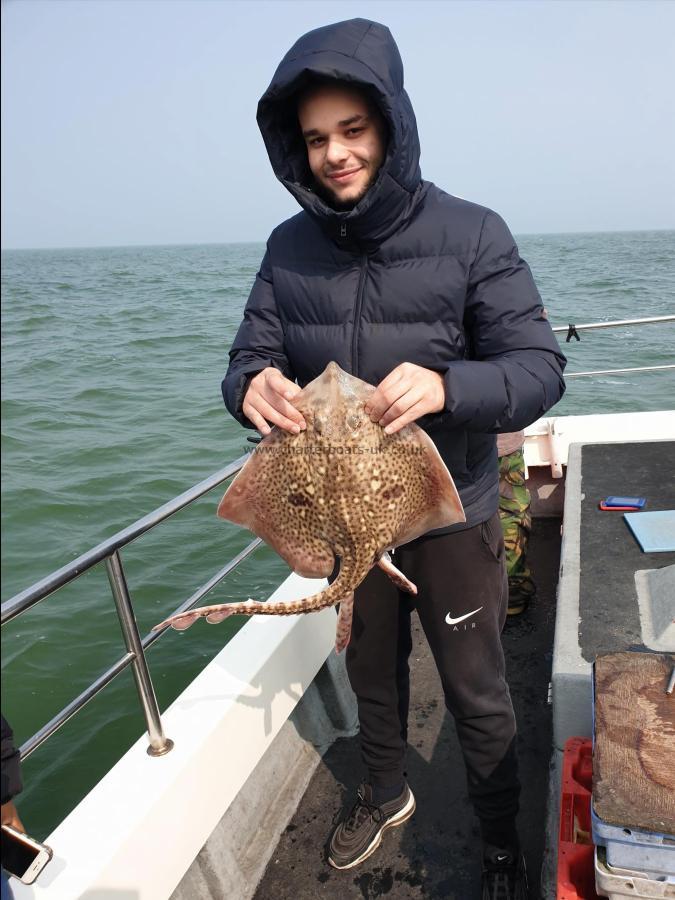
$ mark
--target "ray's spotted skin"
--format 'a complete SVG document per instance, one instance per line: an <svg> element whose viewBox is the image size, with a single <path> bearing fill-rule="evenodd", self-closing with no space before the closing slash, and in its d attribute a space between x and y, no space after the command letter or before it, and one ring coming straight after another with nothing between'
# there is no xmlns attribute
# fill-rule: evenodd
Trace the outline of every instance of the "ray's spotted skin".
<svg viewBox="0 0 675 900"><path fill-rule="evenodd" d="M416 594L417 588L394 566L387 551L408 542L433 529L464 521L463 509L452 478L430 438L414 423L389 436L365 414L364 404L375 388L346 373L332 361L321 375L310 383L291 402L305 417L307 429L295 435L276 428L262 440L226 492L218 508L218 515L250 530L267 542L299 575L310 578L329 577L337 557L341 561L337 578L324 590L302 601L265 603L252 600L197 608L170 618L154 627L160 629L167 625L183 631L202 616L213 625L234 614L288 615L315 611L340 603L336 640L338 652L348 645L351 631L354 592L373 565L379 565L400 589Z"/></svg>

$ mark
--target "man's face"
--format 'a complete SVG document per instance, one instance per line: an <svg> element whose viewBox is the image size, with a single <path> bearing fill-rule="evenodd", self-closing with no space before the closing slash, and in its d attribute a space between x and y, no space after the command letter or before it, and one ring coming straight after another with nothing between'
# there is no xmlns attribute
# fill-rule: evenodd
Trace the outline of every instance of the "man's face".
<svg viewBox="0 0 675 900"><path fill-rule="evenodd" d="M381 114L372 108L365 97L357 90L342 86L327 86L317 88L306 95L299 104L298 111L300 125L307 148L309 167L317 183L336 209L351 209L365 194L376 178L386 153L385 128Z"/></svg>

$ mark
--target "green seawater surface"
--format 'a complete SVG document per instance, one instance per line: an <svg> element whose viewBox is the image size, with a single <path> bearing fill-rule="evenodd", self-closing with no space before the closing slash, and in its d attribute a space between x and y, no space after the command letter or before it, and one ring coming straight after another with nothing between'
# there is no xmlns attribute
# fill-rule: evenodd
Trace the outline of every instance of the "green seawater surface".
<svg viewBox="0 0 675 900"><path fill-rule="evenodd" d="M264 250L263 244L5 251L2 260L2 598L7 599L248 451L244 432L226 413L219 390L230 346ZM98 566L2 629L3 711L22 743L123 654L123 644L104 566ZM675 232L619 233L520 236L518 245L531 267L553 325L675 314ZM17 799L26 827L43 839L145 730L130 670L126 670L23 764L25 789ZM250 534L215 518L219 488L125 549L122 556L141 634L145 634L250 541ZM675 325L653 325L582 333L582 343L565 344L569 371L675 363ZM672 409L675 378L672 372L570 380L566 396L552 414ZM244 622L240 619L182 634L170 631L147 653L160 707L164 710ZM289 571L274 553L263 546L210 595L210 602L268 595Z"/></svg>

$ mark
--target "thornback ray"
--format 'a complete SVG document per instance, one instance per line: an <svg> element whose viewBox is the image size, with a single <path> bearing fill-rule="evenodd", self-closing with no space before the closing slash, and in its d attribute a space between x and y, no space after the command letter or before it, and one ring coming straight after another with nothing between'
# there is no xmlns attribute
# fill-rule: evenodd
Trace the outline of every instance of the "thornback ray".
<svg viewBox="0 0 675 900"><path fill-rule="evenodd" d="M342 650L349 640L354 590L360 585L373 565L379 565L400 589L416 594L417 588L394 566L387 552L432 530L465 521L462 505L453 481L432 440L413 422L391 436L365 414L365 402L376 388L343 371L335 362L330 362L322 374L304 387L291 402L304 416L308 428L295 435L275 427L257 446L226 492L217 509L219 516L249 529L273 548L298 575L311 578L326 578L334 571L336 558L340 564L336 579L325 589L306 599L288 602L234 602L197 608L167 619L154 629L169 625L183 631L201 617L214 624L234 614L288 615L316 611L341 602L336 647Z"/></svg>

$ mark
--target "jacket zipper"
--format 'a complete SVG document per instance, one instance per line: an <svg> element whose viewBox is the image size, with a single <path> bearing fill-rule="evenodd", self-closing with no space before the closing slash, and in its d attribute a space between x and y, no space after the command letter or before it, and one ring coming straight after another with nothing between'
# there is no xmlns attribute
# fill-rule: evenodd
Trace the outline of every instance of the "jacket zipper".
<svg viewBox="0 0 675 900"><path fill-rule="evenodd" d="M354 324L353 322L351 373L358 378L357 351L359 322L361 313L368 260L367 254L363 254L361 258L360 267L360 272L354 312Z"/></svg>

